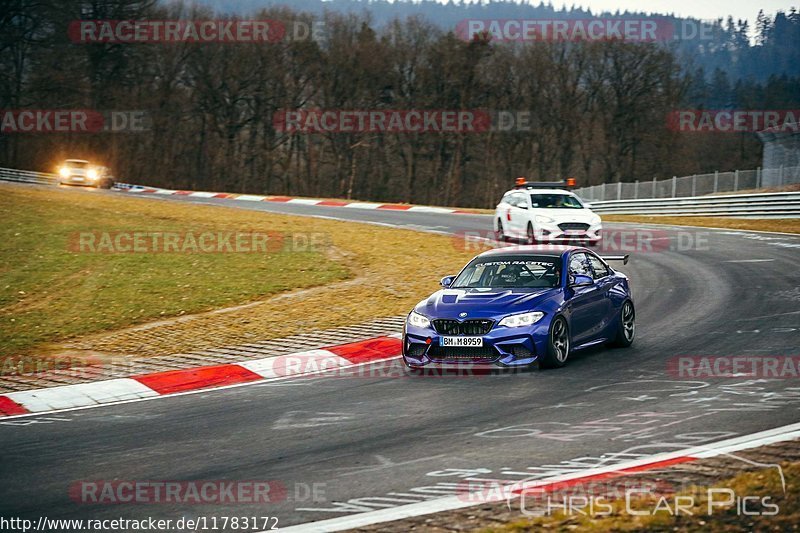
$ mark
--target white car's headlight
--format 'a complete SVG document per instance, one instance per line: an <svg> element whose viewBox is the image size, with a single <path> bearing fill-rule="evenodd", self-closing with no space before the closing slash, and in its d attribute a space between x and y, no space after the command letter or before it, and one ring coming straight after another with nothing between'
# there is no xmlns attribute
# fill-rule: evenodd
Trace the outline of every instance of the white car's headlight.
<svg viewBox="0 0 800 533"><path fill-rule="evenodd" d="M69 169L65 167L61 167L59 170L59 172L60 176L64 177L68 177L69 175Z"/></svg>
<svg viewBox="0 0 800 533"><path fill-rule="evenodd" d="M555 222L553 221L555 220L550 217L542 215L536 215L534 220L538 223L542 223L545 224Z"/></svg>
<svg viewBox="0 0 800 533"><path fill-rule="evenodd" d="M499 326L514 327L519 327L533 325L543 318L544 314L543 312L536 311L533 312L511 315L504 318L499 322Z"/></svg>
<svg viewBox="0 0 800 533"><path fill-rule="evenodd" d="M90 179L96 179L97 177L97 171L94 169L89 169L87 174Z"/></svg>
<svg viewBox="0 0 800 533"><path fill-rule="evenodd" d="M422 315L412 311L408 317L408 323L416 327L425 328L430 326L430 320L426 317Z"/></svg>

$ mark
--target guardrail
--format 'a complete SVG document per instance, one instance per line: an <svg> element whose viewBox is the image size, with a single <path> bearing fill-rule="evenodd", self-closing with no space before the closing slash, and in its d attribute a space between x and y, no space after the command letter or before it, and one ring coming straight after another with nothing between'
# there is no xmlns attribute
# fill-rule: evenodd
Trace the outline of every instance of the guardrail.
<svg viewBox="0 0 800 533"><path fill-rule="evenodd" d="M0 168L0 180L30 183L51 184L56 184L58 178L56 174L5 168Z"/></svg>
<svg viewBox="0 0 800 533"><path fill-rule="evenodd" d="M750 170L737 170L729 172L717 172L659 180L655 179L629 182L618 182L602 184L580 188L572 191L590 202L599 201L683 198L687 198L711 194L745 191L755 191L800 183L800 166L781 167Z"/></svg>
<svg viewBox="0 0 800 533"><path fill-rule="evenodd" d="M614 214L691 216L730 216L754 218L785 218L800 217L800 192L785 192L783 193L759 193L739 195L697 196L679 198L624 200L618 200L591 202L592 209L597 213ZM0 168L0 180L31 183L56 184L58 180L56 174L4 168ZM118 189L136 188L136 185L117 183L113 186Z"/></svg>
<svg viewBox="0 0 800 533"><path fill-rule="evenodd" d="M703 196L669 199L614 200L610 201L590 202L592 210L599 213L612 214L689 216L731 216L747 218L789 218L800 217L800 192L784 192L782 193L761 193L738 195Z"/></svg>

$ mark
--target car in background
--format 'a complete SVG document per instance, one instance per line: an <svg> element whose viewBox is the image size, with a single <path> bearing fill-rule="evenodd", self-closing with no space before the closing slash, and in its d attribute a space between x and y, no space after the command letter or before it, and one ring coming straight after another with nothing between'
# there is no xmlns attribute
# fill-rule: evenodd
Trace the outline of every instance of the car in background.
<svg viewBox="0 0 800 533"><path fill-rule="evenodd" d="M78 159L66 159L60 167L58 173L59 176L58 181L60 185L76 185L91 186L99 188L108 189L114 185L114 178L108 167L92 165L89 161Z"/></svg>
<svg viewBox="0 0 800 533"><path fill-rule="evenodd" d="M542 243L563 243L597 245L601 239L602 222L600 217L595 213L576 195L562 187L574 185L574 180L550 183L530 183L519 177L515 188L506 192L495 210L494 229L497 241L507 241L511 239L519 239L529 244Z"/></svg>
<svg viewBox="0 0 800 533"><path fill-rule="evenodd" d="M402 357L410 369L420 369L430 365L523 368L536 365L543 367L559 367L564 365L572 351L605 343L621 347L631 346L635 333L635 310L628 278L608 265L605 259L627 261L628 255L603 258L584 247L556 245L525 245L490 250L473 258L458 275L445 277L440 282L443 288L417 304L407 317L403 332Z"/></svg>

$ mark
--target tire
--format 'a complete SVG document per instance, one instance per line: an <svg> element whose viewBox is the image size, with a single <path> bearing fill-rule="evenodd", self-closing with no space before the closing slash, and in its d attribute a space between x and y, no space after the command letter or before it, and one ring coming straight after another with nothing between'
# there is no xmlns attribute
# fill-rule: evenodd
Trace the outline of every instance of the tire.
<svg viewBox="0 0 800 533"><path fill-rule="evenodd" d="M540 365L543 368L559 368L565 365L568 359L571 346L569 335L569 331L566 319L561 316L556 316L551 324L548 336L548 341L546 353L542 359Z"/></svg>
<svg viewBox="0 0 800 533"><path fill-rule="evenodd" d="M635 310L632 301L628 300L621 306L616 336L610 344L615 347L630 347L634 341L635 335Z"/></svg>
<svg viewBox="0 0 800 533"><path fill-rule="evenodd" d="M526 244L533 245L537 243L534 230L532 225L529 223L527 227L527 231L526 233L527 237L526 240Z"/></svg>
<svg viewBox="0 0 800 533"><path fill-rule="evenodd" d="M504 234L503 228L501 219L497 219L497 228L495 232L496 236L496 240L499 242L508 242L510 238Z"/></svg>

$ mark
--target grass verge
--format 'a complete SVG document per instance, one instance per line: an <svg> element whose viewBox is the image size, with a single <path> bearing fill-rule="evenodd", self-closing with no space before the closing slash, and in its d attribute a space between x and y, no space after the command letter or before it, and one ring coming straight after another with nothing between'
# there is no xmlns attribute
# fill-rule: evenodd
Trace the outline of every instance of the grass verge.
<svg viewBox="0 0 800 533"><path fill-rule="evenodd" d="M226 207L208 206L66 188L55 189L0 185L0 208L6 214L0 236L0 340L5 357L35 352L44 356L66 351L139 356L165 355L258 339L262 340L403 313L436 287L439 277L459 269L475 251L465 250L449 237L361 224L288 216ZM143 231L175 232L248 231L282 235L322 234L328 245L317 251L280 250L266 253L79 253L69 250L70 237L79 232Z"/></svg>
<svg viewBox="0 0 800 533"><path fill-rule="evenodd" d="M768 231L788 233L800 233L800 218L774 219L743 219L727 217L699 217L663 216L616 215L602 215L603 222L621 222L655 224L677 225L707 227L762 231Z"/></svg>

